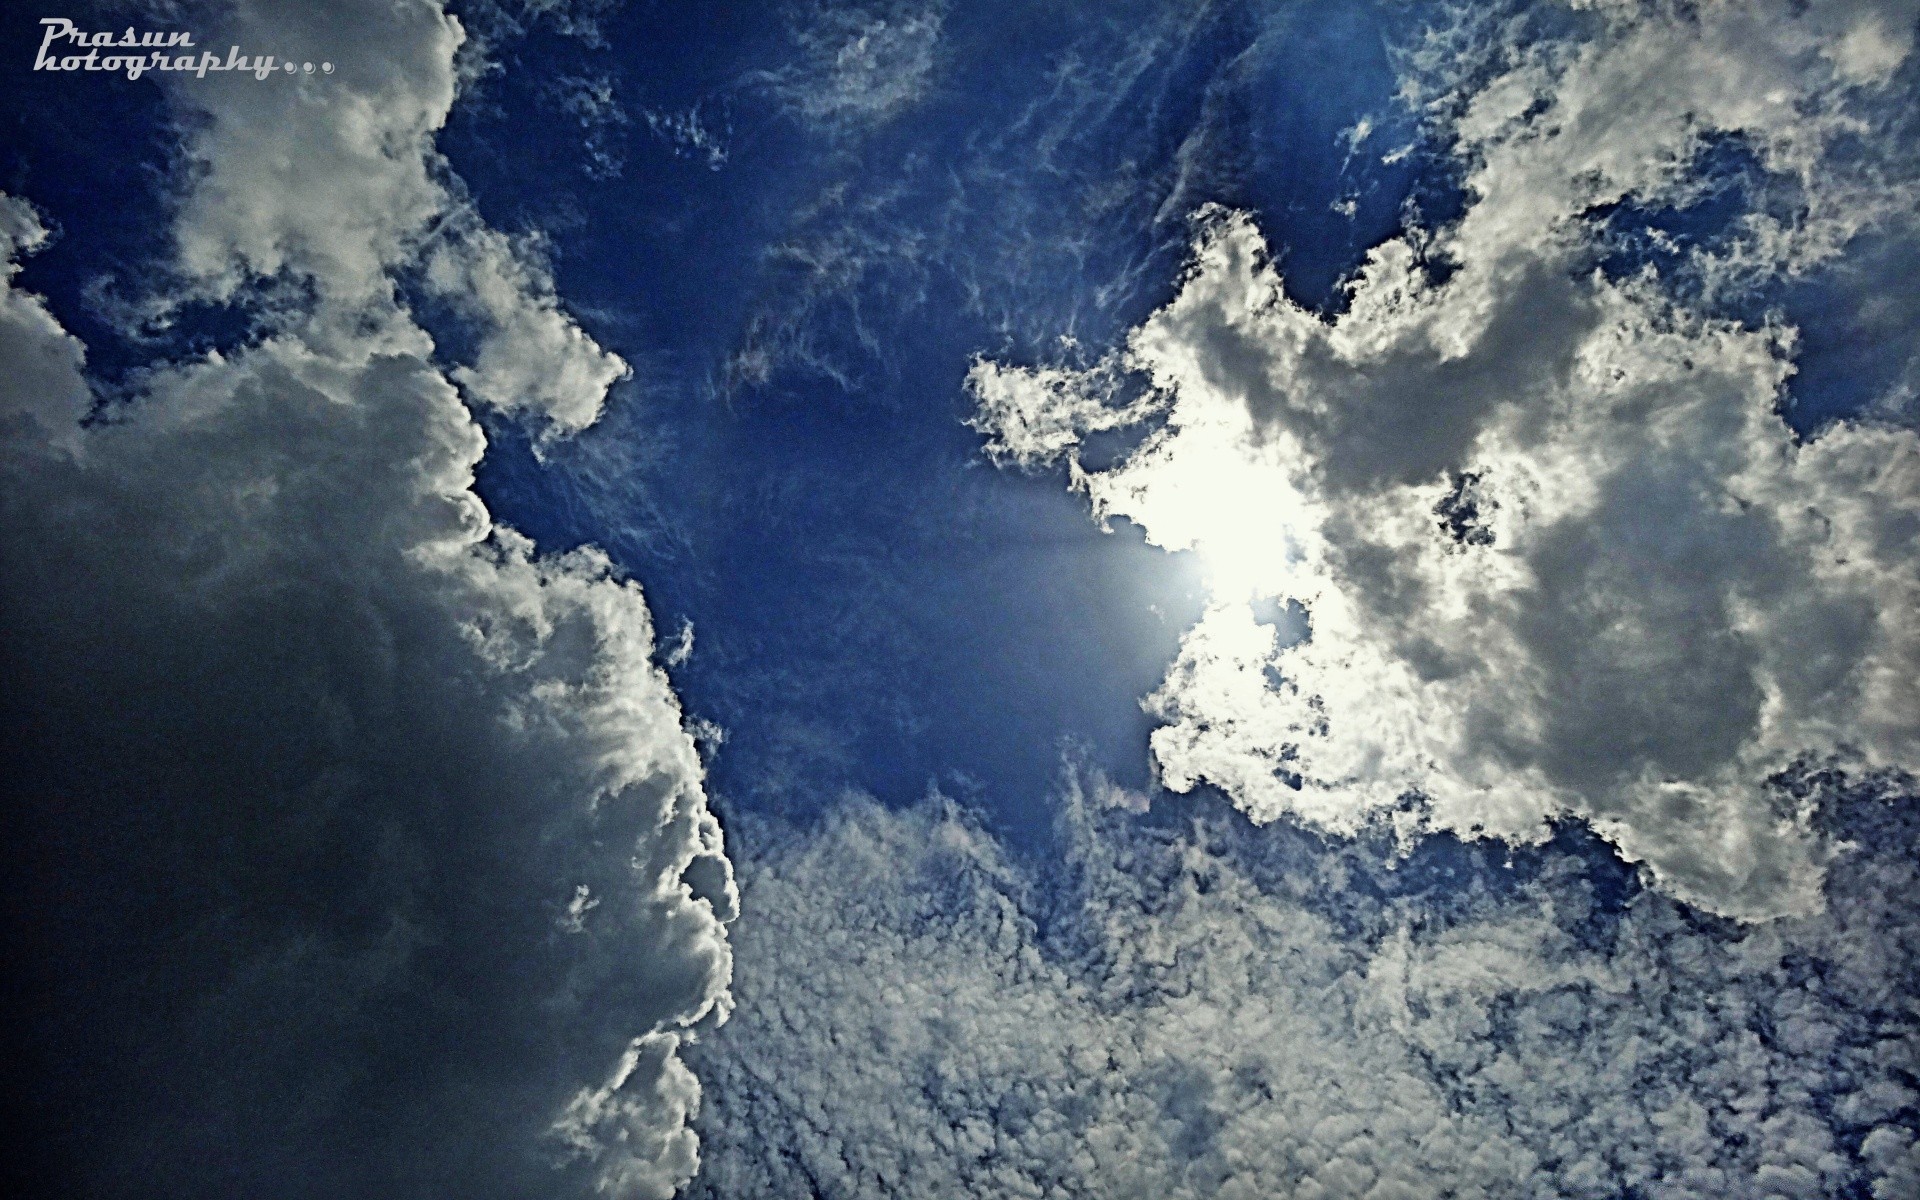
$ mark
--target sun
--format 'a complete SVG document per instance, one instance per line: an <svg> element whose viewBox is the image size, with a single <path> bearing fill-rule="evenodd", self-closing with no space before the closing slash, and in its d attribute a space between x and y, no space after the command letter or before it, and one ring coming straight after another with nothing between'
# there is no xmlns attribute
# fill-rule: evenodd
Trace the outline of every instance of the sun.
<svg viewBox="0 0 1920 1200"><path fill-rule="evenodd" d="M1229 421L1204 421L1169 427L1114 470L1087 477L1085 484L1098 514L1125 516L1147 531L1148 541L1169 550L1192 550L1200 560L1206 584L1215 602L1230 603L1255 597L1292 595L1302 579L1302 567L1314 525L1310 503L1293 482L1281 445L1257 445Z"/></svg>

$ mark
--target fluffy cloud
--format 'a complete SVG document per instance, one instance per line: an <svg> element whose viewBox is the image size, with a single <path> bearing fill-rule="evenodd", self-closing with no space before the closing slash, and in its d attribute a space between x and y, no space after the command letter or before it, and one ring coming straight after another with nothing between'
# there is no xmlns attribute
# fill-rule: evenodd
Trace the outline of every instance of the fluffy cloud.
<svg viewBox="0 0 1920 1200"><path fill-rule="evenodd" d="M1463 167L1467 209L1443 230L1412 229L1372 250L1334 320L1290 303L1252 218L1215 209L1201 213L1191 268L1176 298L1132 333L1122 353L1090 374L978 362L970 378L992 455L1029 467L1065 458L1098 517L1130 517L1159 545L1197 551L1212 573L1214 601L1149 704L1165 721L1152 746L1169 786L1218 785L1259 822L1289 814L1349 834L1374 820L1534 842L1560 814L1580 815L1675 894L1723 914L1757 919L1814 910L1831 850L1807 805L1765 781L1803 755L1838 753L1869 772L1920 763L1920 442L1910 428L1858 420L1800 442L1776 413L1793 371L1794 329L1714 317L1714 305L1774 278L1814 271L1866 235L1912 242L1917 173L1899 150L1865 151L1911 104L1910 9L1815 5L1809 12L1716 3L1683 10L1608 4L1575 14L1564 37L1514 40L1523 22L1474 18L1408 54L1407 97L1424 107ZM1657 274L1598 271L1605 214L1621 205L1684 206L1703 185L1693 165L1726 139L1739 139L1792 205L1750 210L1722 240L1686 254L1690 299ZM1074 453L1084 436L1150 417L1159 425L1116 466L1085 471ZM1281 637L1269 610L1276 599L1306 608L1309 636ZM1148 380L1147 400L1112 400L1125 372Z"/></svg>
<svg viewBox="0 0 1920 1200"><path fill-rule="evenodd" d="M475 324L476 360L455 372L459 383L485 404L548 417L561 432L592 422L608 385L626 373L626 364L588 339L559 308L537 239L511 240L481 222L431 144L453 101L462 29L434 3L406 3L349 15L310 5L238 4L205 34L209 41L275 48L282 58L336 62L336 73L297 76L267 86L249 76L211 76L173 84L173 97L183 109L217 115L190 132L189 145L199 172L176 220L177 265L192 284L172 296L229 299L262 279L287 278L312 287L323 301L343 309L391 300L396 266L419 264L426 289Z"/></svg>
<svg viewBox="0 0 1920 1200"><path fill-rule="evenodd" d="M177 292L266 307L244 348L150 367L132 399L92 414L82 347L37 298L13 286L13 259L45 242L41 220L20 199L0 201L8 284L0 293L0 513L9 843L19 850L9 887L10 1031L19 1041L15 1131L40 1157L22 1170L44 1190L95 1195L671 1195L696 1168L697 1084L677 1058L680 1045L726 1018L735 889L694 746L654 654L656 637L641 593L592 548L550 557L492 519L470 486L485 443L461 396L539 415L556 433L591 421L620 365L561 311L540 261L478 222L448 178L431 142L451 103L459 25L428 3L351 6L238 4L197 36L339 64L334 76L173 82L189 168L175 220ZM464 302L478 332L476 361L448 375L395 283L407 271Z"/></svg>
<svg viewBox="0 0 1920 1200"><path fill-rule="evenodd" d="M749 827L742 897L757 919L740 930L739 1013L724 1036L693 1051L713 1098L698 1118L708 1163L688 1195L1310 1197L1904 1196L1914 1174L1914 915L1913 807L1857 795L1842 806L1870 849L1834 884L1828 912L1754 928L1702 919L1653 891L1618 896L1617 864L1561 844L1516 858L1437 847L1404 861L1388 841L1328 842L1287 821L1256 831L1220 807L1157 823L1126 815L1075 784L1066 798L1061 859L1023 866L954 807L936 799L902 814L852 802L809 832Z"/></svg>

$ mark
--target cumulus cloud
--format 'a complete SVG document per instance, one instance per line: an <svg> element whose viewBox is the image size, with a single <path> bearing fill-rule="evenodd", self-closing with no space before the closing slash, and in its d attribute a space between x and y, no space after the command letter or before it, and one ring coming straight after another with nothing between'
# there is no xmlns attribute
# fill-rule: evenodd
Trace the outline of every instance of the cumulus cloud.
<svg viewBox="0 0 1920 1200"><path fill-rule="evenodd" d="M44 247L49 235L31 206L16 198L0 195L0 268L6 284L0 291L0 360L8 364L9 386L0 390L0 413L9 432L16 430L69 452L79 443L79 423L90 407L90 396L76 383L84 358L84 348L61 328L40 302L11 286L19 270L18 259Z"/></svg>
<svg viewBox="0 0 1920 1200"><path fill-rule="evenodd" d="M938 798L903 813L852 802L809 831L749 827L742 896L758 918L740 931L739 1016L693 1056L715 1099L698 1118L708 1163L689 1196L1595 1197L1901 1196L1913 1176L1913 912L1915 810L1856 795L1847 809L1873 839L1821 915L1756 928L1703 919L1652 890L1619 897L1614 864L1569 842L1508 861L1457 847L1401 861L1388 841L1328 842L1288 821L1257 831L1220 806L1156 824L1099 806L1090 781L1070 786L1062 819L1066 853L1043 866L1018 863L963 813Z"/></svg>
<svg viewBox="0 0 1920 1200"><path fill-rule="evenodd" d="M426 288L476 325L477 358L456 371L456 380L484 403L547 418L562 432L591 423L611 382L627 374L626 363L590 341L560 308L537 236L511 240L479 219L431 143L452 105L457 81L453 61L465 35L435 4L407 2L360 20L314 6L242 4L225 13L211 40L276 47L283 58L337 62L334 75L302 75L265 86L248 76L216 76L174 84L173 97L185 110L218 113L218 119L192 131L190 141L198 174L176 220L177 265L191 283L172 297L229 299L263 278L287 277L343 310L392 298L396 265L421 262Z"/></svg>
<svg viewBox="0 0 1920 1200"><path fill-rule="evenodd" d="M476 219L431 146L453 96L459 25L430 4L289 5L235 4L198 35L338 63L334 76L171 84L189 166L175 215L175 272L192 294L250 302L264 279L292 283L244 348L149 367L129 400L92 411L82 347L38 298L14 286L14 258L45 243L43 223L22 199L0 199L7 282L0 295L0 491L8 839L18 856L9 885L10 1032L18 1039L14 1130L39 1158L18 1169L45 1190L88 1195L672 1195L699 1162L687 1124L700 1095L678 1049L726 1017L735 888L694 745L654 653L656 637L641 592L592 547L553 557L492 519L471 488L485 440L461 397L533 414L559 432L591 421L621 364L566 317L537 258ZM448 374L395 282L410 270L469 304L480 335L476 360Z"/></svg>
<svg viewBox="0 0 1920 1200"><path fill-rule="evenodd" d="M1908 112L1910 7L1708 5L1686 7L1590 5L1556 38L1515 39L1525 20L1472 17L1407 54L1406 93L1462 164L1467 208L1449 227L1409 230L1372 250L1348 286L1344 313L1326 320L1288 301L1254 218L1207 208L1180 292L1093 373L978 362L969 377L992 456L1031 467L1063 459L1099 517L1129 517L1161 546L1197 551L1211 573L1214 600L1149 705L1165 721L1152 746L1169 787L1217 784L1259 822L1290 814L1348 834L1375 820L1532 842L1560 815L1582 816L1678 897L1744 919L1812 911L1832 849L1809 806L1765 781L1803 755L1841 754L1863 771L1911 768L1920 758L1920 443L1909 426L1857 420L1800 442L1777 413L1792 376L1797 332L1777 319L1733 321L1715 306L1766 281L1817 271L1864 236L1915 241L1915 165L1872 139ZM1695 167L1707 148L1738 138L1793 205L1748 211L1720 242L1691 249L1685 293L1656 272L1599 271L1603 214L1623 204L1683 206L1702 185ZM1082 469L1080 440L1152 416L1159 426L1115 466ZM1255 612L1277 597L1305 607L1310 635L1285 640ZM1143 376L1149 398L1122 401L1113 379Z"/></svg>
<svg viewBox="0 0 1920 1200"><path fill-rule="evenodd" d="M511 240L463 212L455 235L442 238L426 261L425 279L430 288L484 330L474 362L454 369L453 376L474 398L503 411L529 413L548 419L553 432L575 431L594 422L609 385L631 374L621 358L600 348L559 306L538 239Z"/></svg>

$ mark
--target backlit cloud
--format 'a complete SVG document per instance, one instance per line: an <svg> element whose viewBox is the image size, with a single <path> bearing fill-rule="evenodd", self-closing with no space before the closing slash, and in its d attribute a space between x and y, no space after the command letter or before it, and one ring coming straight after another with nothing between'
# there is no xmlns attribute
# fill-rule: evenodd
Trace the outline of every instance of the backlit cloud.
<svg viewBox="0 0 1920 1200"><path fill-rule="evenodd" d="M1752 918L1813 910L1830 852L1806 806L1765 781L1803 755L1839 754L1865 771L1915 766L1920 751L1920 445L1911 428L1862 419L1799 441L1778 413L1792 376L1796 332L1776 319L1735 322L1715 305L1764 281L1816 270L1864 235L1913 241L1916 170L1896 152L1866 154L1863 139L1904 114L1907 10L1706 5L1680 14L1622 4L1580 14L1565 37L1511 42L1514 22L1468 23L1410 55L1405 95L1423 106L1465 171L1465 214L1440 230L1411 229L1375 248L1349 286L1345 312L1328 320L1287 300L1254 218L1213 208L1199 216L1191 267L1176 298L1131 333L1122 354L1089 374L977 362L970 377L991 455L1030 467L1065 457L1098 517L1129 517L1161 546L1197 551L1211 573L1214 601L1149 704L1165 721L1152 743L1166 782L1178 791L1213 782L1260 822L1288 813L1345 833L1378 819L1531 842L1560 814L1582 816L1674 893L1721 913ZM1746 213L1720 242L1689 251L1690 293L1649 269L1599 269L1603 215L1623 204L1685 206L1707 148L1737 138L1794 205ZM1078 440L1152 415L1163 423L1116 466L1082 469ZM1259 615L1277 598L1305 606L1311 635L1285 639ZM1105 400L1128 371L1151 384L1146 400Z"/></svg>

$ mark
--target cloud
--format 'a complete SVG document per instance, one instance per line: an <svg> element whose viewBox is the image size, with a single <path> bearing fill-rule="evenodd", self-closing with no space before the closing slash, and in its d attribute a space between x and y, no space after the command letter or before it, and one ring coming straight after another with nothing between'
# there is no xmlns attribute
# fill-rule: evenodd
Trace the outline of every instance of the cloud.
<svg viewBox="0 0 1920 1200"><path fill-rule="evenodd" d="M794 14L794 39L801 58L791 66L758 74L753 80L811 126L834 136L855 133L883 123L923 97L933 73L945 5L889 1L880 3L824 3Z"/></svg>
<svg viewBox="0 0 1920 1200"><path fill-rule="evenodd" d="M238 5L196 35L339 64L334 76L173 82L185 163L170 271L191 293L255 305L264 280L289 283L243 348L149 367L129 400L91 411L83 348L39 299L13 285L15 258L45 243L43 224L23 200L0 200L8 285L0 289L0 608L5 617L7 836L17 855L9 886L10 1030L19 1041L21 1170L46 1190L95 1195L672 1195L699 1162L687 1125L700 1093L678 1050L726 1018L735 888L694 745L663 672L643 595L594 548L549 556L491 518L471 488L485 440L461 397L529 413L558 433L590 422L622 365L566 316L536 255L478 221L431 145L452 98L459 25L428 4ZM395 282L420 267L429 287L464 296L480 334L475 361L448 374Z"/></svg>
<svg viewBox="0 0 1920 1200"><path fill-rule="evenodd" d="M1846 808L1873 836L1821 916L1786 920L1757 931L1701 918L1653 891L1616 895L1618 863L1568 842L1514 859L1453 847L1399 859L1390 841L1330 842L1285 821L1257 831L1217 805L1155 824L1097 805L1086 785L1070 783L1062 822L1067 851L1047 864L1016 862L966 814L937 798L901 813L850 802L809 830L749 826L742 896L757 918L739 931L739 1013L725 1035L692 1052L712 1098L699 1117L707 1164L688 1195L1514 1197L1899 1195L1913 1171L1912 1013L1898 1000L1912 980L1913 807L1857 796Z"/></svg>
<svg viewBox="0 0 1920 1200"><path fill-rule="evenodd" d="M6 286L0 289L0 360L8 365L9 385L0 391L0 415L6 429L70 452L80 441L79 424L90 408L90 397L78 380L85 349L62 329L41 303L11 286L18 271L18 258L44 248L49 236L32 207L14 197L0 196L0 260Z"/></svg>
<svg viewBox="0 0 1920 1200"><path fill-rule="evenodd" d="M464 211L441 227L444 235L428 258L424 277L429 288L484 331L473 364L457 368L452 375L477 400L504 411L536 414L549 420L552 432L572 432L594 422L609 387L632 374L625 361L596 345L559 306L538 238L514 242Z"/></svg>
<svg viewBox="0 0 1920 1200"><path fill-rule="evenodd" d="M1168 786L1218 785L1259 822L1290 814L1347 834L1377 820L1531 843L1563 814L1584 818L1674 894L1722 914L1754 919L1813 910L1831 851L1809 808L1764 782L1803 755L1842 754L1864 771L1920 762L1920 544L1920 442L1908 426L1853 420L1802 443L1775 411L1792 378L1796 332L1775 318L1738 323L1715 307L1765 282L1817 271L1864 235L1913 242L1916 166L1897 149L1865 154L1862 139L1901 120L1910 91L1882 60L1848 66L1848 31L1911 28L1913 14L1841 7L1792 12L1708 4L1695 13L1596 5L1564 37L1515 41L1505 19L1435 37L1407 55L1406 97L1426 110L1465 171L1466 212L1442 230L1411 229L1372 249L1330 321L1288 301L1253 217L1206 208L1180 292L1091 373L977 362L969 377L990 456L1032 468L1063 459L1098 517L1127 516L1161 546L1195 550L1210 569L1214 601L1148 705L1165 721L1152 746ZM1600 215L1624 204L1685 207L1705 148L1738 138L1796 202L1786 214L1756 208L1685 256L1699 287L1689 299L1654 271L1599 271ZM1076 459L1081 438L1151 416L1162 424L1116 466L1086 471ZM1310 637L1286 643L1254 616L1260 598L1296 600L1308 610ZM1148 400L1121 401L1114 382L1132 373L1151 384Z"/></svg>
<svg viewBox="0 0 1920 1200"><path fill-rule="evenodd" d="M183 110L219 114L188 138L199 173L176 221L177 266L190 283L174 297L230 299L261 279L284 278L314 288L323 302L342 308L391 302L396 267L423 260L425 287L476 326L477 356L454 376L485 404L548 418L559 431L579 429L594 420L609 384L627 374L626 364L588 339L559 307L537 236L512 240L490 227L474 211L431 142L451 108L457 80L453 59L465 37L459 23L430 3L406 3L364 17L299 6L237 5L208 38L278 48L283 58L337 61L336 73L281 80L269 89L247 75L174 82L171 97Z"/></svg>
<svg viewBox="0 0 1920 1200"><path fill-rule="evenodd" d="M729 154L728 144L731 136L730 119L723 108L717 123L713 117L703 114L701 102L697 102L685 110L667 111L655 109L642 109L641 116L650 132L668 145L676 156L696 158L704 161L710 170L719 170L726 164Z"/></svg>
<svg viewBox="0 0 1920 1200"><path fill-rule="evenodd" d="M693 624L689 619L683 617L679 628L661 660L663 665L669 668L683 666L691 657L694 649L695 635Z"/></svg>

